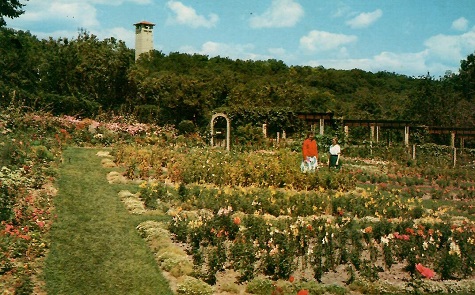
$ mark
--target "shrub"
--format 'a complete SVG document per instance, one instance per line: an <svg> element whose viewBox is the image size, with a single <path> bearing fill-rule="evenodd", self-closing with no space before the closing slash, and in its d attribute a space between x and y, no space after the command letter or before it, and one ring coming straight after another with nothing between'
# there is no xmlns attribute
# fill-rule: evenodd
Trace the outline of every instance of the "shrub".
<svg viewBox="0 0 475 295"><path fill-rule="evenodd" d="M34 148L36 156L39 160L50 161L54 160L54 156L52 152L49 151L45 146L41 145Z"/></svg>
<svg viewBox="0 0 475 295"><path fill-rule="evenodd" d="M246 292L248 292L252 294L261 295L267 295L271 294L274 289L274 287L273 282L269 279L255 278L247 284L246 288Z"/></svg>
<svg viewBox="0 0 475 295"><path fill-rule="evenodd" d="M182 283L177 285L177 294L190 295L212 295L213 293L213 287L200 280L192 277L186 277Z"/></svg>
<svg viewBox="0 0 475 295"><path fill-rule="evenodd" d="M196 127L194 123L192 121L188 120L184 120L180 122L177 127L179 134L188 134L192 133L196 131Z"/></svg>

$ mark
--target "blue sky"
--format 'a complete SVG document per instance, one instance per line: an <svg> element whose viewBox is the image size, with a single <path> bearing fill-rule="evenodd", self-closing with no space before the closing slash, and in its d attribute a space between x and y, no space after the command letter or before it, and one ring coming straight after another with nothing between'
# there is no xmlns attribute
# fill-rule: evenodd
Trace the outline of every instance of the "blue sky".
<svg viewBox="0 0 475 295"><path fill-rule="evenodd" d="M360 69L373 72L384 71L418 77L428 73L437 78L444 75L447 71L458 72L460 61L475 52L475 0L179 0L29 0L24 8L25 14L13 20L7 19L7 26L16 29L27 30L40 38L77 37L78 29L82 28L102 39L112 37L125 41L130 48L134 48L134 23L145 20L156 24L154 31L154 48L166 54L172 52L193 53L247 60L260 60L275 59L284 61L288 65L305 65L339 69Z"/></svg>

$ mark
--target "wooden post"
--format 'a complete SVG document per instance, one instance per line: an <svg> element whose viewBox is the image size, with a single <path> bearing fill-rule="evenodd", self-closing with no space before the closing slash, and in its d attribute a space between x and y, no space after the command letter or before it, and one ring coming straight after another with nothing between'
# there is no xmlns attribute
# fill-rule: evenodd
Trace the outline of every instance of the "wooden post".
<svg viewBox="0 0 475 295"><path fill-rule="evenodd" d="M451 133L451 147L454 148L455 148L455 133L453 130Z"/></svg>
<svg viewBox="0 0 475 295"><path fill-rule="evenodd" d="M413 145L412 154L412 159L415 160L416 158L416 145Z"/></svg>
<svg viewBox="0 0 475 295"><path fill-rule="evenodd" d="M231 122L230 120L226 115L225 118L227 122L226 127L227 125L226 138L226 150L229 151L230 151L231 132Z"/></svg>
<svg viewBox="0 0 475 295"><path fill-rule="evenodd" d="M323 135L324 133L324 120L322 117L320 120L320 124L319 128L320 126L319 132L320 130L320 135Z"/></svg>
<svg viewBox="0 0 475 295"><path fill-rule="evenodd" d="M374 138L375 131L375 127L376 126L372 125L370 127L370 142L373 142Z"/></svg>
<svg viewBox="0 0 475 295"><path fill-rule="evenodd" d="M405 132L404 136L405 144L407 147L409 144L409 126L405 126Z"/></svg>
<svg viewBox="0 0 475 295"><path fill-rule="evenodd" d="M455 169L456 165L457 158L456 154L457 152L457 148L454 147L453 150L453 166Z"/></svg>

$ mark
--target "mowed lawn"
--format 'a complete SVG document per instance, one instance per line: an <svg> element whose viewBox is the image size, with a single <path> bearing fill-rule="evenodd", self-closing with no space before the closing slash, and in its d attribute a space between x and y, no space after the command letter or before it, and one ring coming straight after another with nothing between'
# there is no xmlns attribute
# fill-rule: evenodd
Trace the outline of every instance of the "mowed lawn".
<svg viewBox="0 0 475 295"><path fill-rule="evenodd" d="M59 170L57 186L58 194L54 200L56 219L51 230L51 247L46 259L45 275L47 294L98 294L102 295L135 294L172 294L170 289L145 241L141 238L135 228L145 217L130 215L118 197L118 192L127 185L110 185L105 177L111 169L101 167L101 157L95 156L99 149L78 148L67 148L63 155L64 161Z"/></svg>

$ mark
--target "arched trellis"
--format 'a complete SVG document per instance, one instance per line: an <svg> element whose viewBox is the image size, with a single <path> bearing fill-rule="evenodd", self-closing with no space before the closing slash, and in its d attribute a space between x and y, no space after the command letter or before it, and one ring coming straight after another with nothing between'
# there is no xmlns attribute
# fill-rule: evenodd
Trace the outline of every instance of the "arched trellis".
<svg viewBox="0 0 475 295"><path fill-rule="evenodd" d="M226 128L226 148L229 152L230 148L230 138L231 122L227 115L223 113L217 113L212 116L210 125L211 131L211 146L214 146L214 135L215 137L214 130L214 122L217 117L224 117L226 120L227 125Z"/></svg>

